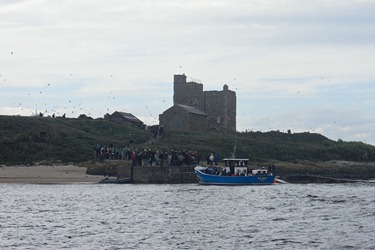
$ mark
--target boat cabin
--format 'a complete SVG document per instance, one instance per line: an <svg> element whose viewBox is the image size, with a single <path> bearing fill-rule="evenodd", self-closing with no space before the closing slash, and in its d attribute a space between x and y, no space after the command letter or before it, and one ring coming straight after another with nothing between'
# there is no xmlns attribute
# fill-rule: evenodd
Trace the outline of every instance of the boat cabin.
<svg viewBox="0 0 375 250"><path fill-rule="evenodd" d="M224 158L223 160L225 164L225 169L227 173L232 172L230 173L238 175L237 174L239 173L244 175L248 175L248 165L249 159L242 158L244 159L238 158Z"/></svg>

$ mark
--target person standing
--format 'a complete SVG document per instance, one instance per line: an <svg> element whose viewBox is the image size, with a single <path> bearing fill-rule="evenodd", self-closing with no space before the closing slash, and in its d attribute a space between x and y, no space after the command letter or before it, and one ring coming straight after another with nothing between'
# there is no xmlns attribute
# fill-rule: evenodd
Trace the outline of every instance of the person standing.
<svg viewBox="0 0 375 250"><path fill-rule="evenodd" d="M214 156L212 152L209 157L209 165L213 165L214 160Z"/></svg>
<svg viewBox="0 0 375 250"><path fill-rule="evenodd" d="M214 164L217 166L218 165L219 157L218 153L215 153L214 158Z"/></svg>

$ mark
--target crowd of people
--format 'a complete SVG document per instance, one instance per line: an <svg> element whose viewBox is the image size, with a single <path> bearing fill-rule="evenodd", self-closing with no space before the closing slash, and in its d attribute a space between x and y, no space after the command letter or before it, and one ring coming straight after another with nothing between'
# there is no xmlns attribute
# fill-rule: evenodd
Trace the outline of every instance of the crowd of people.
<svg viewBox="0 0 375 250"><path fill-rule="evenodd" d="M113 144L105 145L95 144L93 150L94 148L94 157L98 158L102 161L111 159L112 160L124 160L131 161L133 166L149 166L151 167L156 166L156 167L169 166L193 165L200 164L201 158L197 151L172 150L168 151L158 150L145 149L141 150L128 148L121 149L113 147ZM219 158L217 154L211 154L206 157L208 165L218 164Z"/></svg>

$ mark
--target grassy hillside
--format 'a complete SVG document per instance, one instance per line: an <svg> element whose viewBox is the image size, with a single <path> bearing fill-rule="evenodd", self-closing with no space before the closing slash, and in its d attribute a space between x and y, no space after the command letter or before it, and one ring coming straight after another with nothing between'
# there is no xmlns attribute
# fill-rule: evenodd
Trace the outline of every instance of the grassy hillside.
<svg viewBox="0 0 375 250"><path fill-rule="evenodd" d="M146 131L130 127L121 126L104 120L82 119L53 118L45 117L0 116L0 164L28 164L47 159L60 160L63 162L78 162L85 161L93 157L93 145L98 143L105 144L113 143L114 145L123 147L128 145L131 138L137 143L141 143L148 140L148 135Z"/></svg>
<svg viewBox="0 0 375 250"><path fill-rule="evenodd" d="M102 119L78 119L38 117L0 116L0 164L29 164L48 159L65 162L80 162L93 159L93 145L98 143L102 145L112 143L118 148L133 147L140 150L149 148L169 151L173 149L184 150L197 150L203 158L211 152L218 152L221 158L230 156L236 144L236 156L249 158L253 161L266 161L273 160L293 162L301 160L317 161L338 160L361 161L375 161L375 147L367 144L355 142L332 141L321 135L308 133L291 134L276 132L223 133L214 131L185 133L181 132L167 133L154 144L150 143L150 132L141 129L118 125ZM134 143L130 144L131 139Z"/></svg>
<svg viewBox="0 0 375 250"><path fill-rule="evenodd" d="M292 162L300 160L319 161L337 160L360 161L374 161L375 157L375 147L370 145L359 142L345 142L341 141L337 142L331 140L319 134L304 133L288 134L274 131L265 133L259 132L237 133L221 133L215 132L193 133L170 133L165 135L159 142L160 147L170 149L171 147L189 150L194 149L206 154L210 152L217 152L223 157L228 157L234 149L234 145L236 145L236 156L248 158L252 161L265 161L274 160Z"/></svg>

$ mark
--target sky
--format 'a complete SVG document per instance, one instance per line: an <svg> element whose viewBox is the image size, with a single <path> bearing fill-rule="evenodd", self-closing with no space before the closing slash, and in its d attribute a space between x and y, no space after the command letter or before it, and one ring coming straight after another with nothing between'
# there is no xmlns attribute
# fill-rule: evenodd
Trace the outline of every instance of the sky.
<svg viewBox="0 0 375 250"><path fill-rule="evenodd" d="M224 84L237 93L237 131L276 131L298 133L302 132L319 133L332 140L357 141L375 145L375 14L375 1L357 0L302 1L294 0L184 0L106 0L79 0L0 0L0 115L15 115L30 116L42 112L46 116L55 115L76 118L81 114L96 118L118 111L131 113L148 125L158 124L158 116L173 105L173 74L183 74L203 82L205 91L222 89Z"/></svg>

